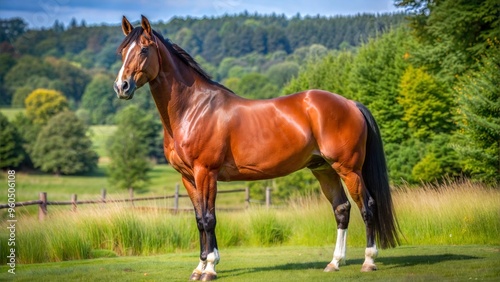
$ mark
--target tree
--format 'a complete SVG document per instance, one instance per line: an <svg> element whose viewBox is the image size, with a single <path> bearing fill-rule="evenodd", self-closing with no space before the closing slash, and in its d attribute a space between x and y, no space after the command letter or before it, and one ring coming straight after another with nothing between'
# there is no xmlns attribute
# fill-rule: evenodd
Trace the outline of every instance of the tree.
<svg viewBox="0 0 500 282"><path fill-rule="evenodd" d="M91 171L97 167L98 156L92 149L92 142L86 134L87 128L85 124L77 118L73 112L68 111L64 111L52 117L39 133L37 140L33 148L32 158L34 165L43 171L53 173L57 175L62 174L77 174Z"/></svg>
<svg viewBox="0 0 500 282"><path fill-rule="evenodd" d="M298 75L299 69L299 65L294 62L283 62L272 65L266 72L266 75L269 77L270 81L274 83L278 88L281 88L287 83L294 77Z"/></svg>
<svg viewBox="0 0 500 282"><path fill-rule="evenodd" d="M421 145L420 151L424 153L418 162L412 167L411 178L406 178L415 182L419 182L423 181L428 182L432 182L436 181L440 182L446 179L460 176L462 171L459 165L459 158L452 146L451 140L451 135L447 133L443 134L435 134L425 143Z"/></svg>
<svg viewBox="0 0 500 282"><path fill-rule="evenodd" d="M20 143L26 153L22 166L32 168L34 168L33 163L31 159L31 155L33 151L33 148L36 143L38 135L42 127L40 124L34 124L32 120L28 118L25 114L19 112L15 117L12 123L18 132L21 138Z"/></svg>
<svg viewBox="0 0 500 282"><path fill-rule="evenodd" d="M87 86L83 95L81 105L82 108L89 111L91 124L105 124L112 123L113 116L116 112L116 108L112 102L117 98L110 89L113 81L113 78L105 74L97 74Z"/></svg>
<svg viewBox="0 0 500 282"><path fill-rule="evenodd" d="M429 139L432 135L440 133L450 133L453 128L452 115L451 110L453 106L450 95L446 92L445 88L439 85L437 81L422 68L416 68L409 66L401 78L401 95L398 99L399 104L403 105L404 113L402 120L407 122L413 136L424 141Z"/></svg>
<svg viewBox="0 0 500 282"><path fill-rule="evenodd" d="M50 57L44 60L52 67L54 73L58 78L61 82L61 87L57 89L60 90L68 99L72 99L74 101L79 102L84 91L86 85L90 82L90 78L88 74L80 68L75 66L66 60Z"/></svg>
<svg viewBox="0 0 500 282"><path fill-rule="evenodd" d="M34 124L38 124L42 125L46 124L49 119L53 116L59 113L68 109L68 104L67 100L62 93L54 90L46 89L36 89L25 99L26 111L28 118L32 120Z"/></svg>
<svg viewBox="0 0 500 282"><path fill-rule="evenodd" d="M0 148L0 169L11 168L15 168L19 166L25 158L25 154L24 150L22 146L22 141L21 137L17 131L15 126L9 122L6 116L0 113L0 141L1 139Z"/></svg>
<svg viewBox="0 0 500 282"><path fill-rule="evenodd" d="M492 48L484 57L480 63L479 71L471 71L461 78L459 85L455 88L458 100L458 114L457 121L459 129L455 134L455 138L457 143L456 150L462 158L462 165L465 171L469 173L473 178L487 183L494 184L500 183L500 70L500 42L490 42Z"/></svg>
<svg viewBox="0 0 500 282"><path fill-rule="evenodd" d="M267 77L261 74L257 73L251 73L243 76L241 79L237 89L232 89L239 95L244 96L248 98L255 99L264 99L278 96L279 92L277 87L271 83Z"/></svg>
<svg viewBox="0 0 500 282"><path fill-rule="evenodd" d="M111 162L108 169L109 173L109 180L112 185L129 190L136 189L141 189L145 187L149 180L147 172L151 170L151 165L148 159L150 149L150 145L154 140L151 135L151 117L135 105L130 105L117 114L116 119L118 127L114 135L108 140L108 149Z"/></svg>
<svg viewBox="0 0 500 282"><path fill-rule="evenodd" d="M354 99L360 102L368 107L377 121L380 127L382 136L385 143L400 143L407 139L408 125L401 119L404 112L402 106L398 102L399 90L401 78L409 63L405 55L411 53L413 49L412 42L408 30L401 28L384 34L379 38L371 40L365 45L361 47L353 62L349 78L349 87Z"/></svg>
<svg viewBox="0 0 500 282"><path fill-rule="evenodd" d="M288 94L306 90L309 89L321 89L340 94L348 98L353 98L347 84L349 75L352 67L354 56L352 52L346 51L345 52L331 53L322 58L315 58L311 56L305 68L299 72L298 76L292 79L283 89L283 94ZM309 49L308 53L311 53Z"/></svg>
<svg viewBox="0 0 500 282"><path fill-rule="evenodd" d="M417 39L426 44L426 48L421 49L422 57L430 71L438 73L452 82L456 77L475 64L476 62L489 48L488 39L500 38L500 2L496 0L480 0L476 1L460 0L395 0L396 6L405 7L411 16L410 22Z"/></svg>

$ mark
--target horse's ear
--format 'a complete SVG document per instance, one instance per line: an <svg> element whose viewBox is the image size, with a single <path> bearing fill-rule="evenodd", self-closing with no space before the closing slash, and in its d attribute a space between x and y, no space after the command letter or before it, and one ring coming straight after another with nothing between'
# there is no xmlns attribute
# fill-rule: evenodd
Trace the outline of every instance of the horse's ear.
<svg viewBox="0 0 500 282"><path fill-rule="evenodd" d="M126 36L133 30L133 26L132 25L125 16L123 16L122 21L122 30L125 36Z"/></svg>
<svg viewBox="0 0 500 282"><path fill-rule="evenodd" d="M142 27L147 33L147 34L151 36L152 34L151 26L148 19L145 16L141 15L141 23Z"/></svg>

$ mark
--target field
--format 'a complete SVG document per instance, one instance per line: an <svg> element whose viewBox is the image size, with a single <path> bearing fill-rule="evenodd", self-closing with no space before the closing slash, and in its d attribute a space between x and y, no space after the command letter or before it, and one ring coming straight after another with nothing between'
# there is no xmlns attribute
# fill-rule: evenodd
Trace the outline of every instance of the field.
<svg viewBox="0 0 500 282"><path fill-rule="evenodd" d="M363 257L365 240L364 226L357 208L352 209L348 240L348 264L338 273L322 273L323 266L330 261L335 241L335 223L331 208L323 197L310 196L293 200L287 204L268 210L256 203L245 210L234 211L218 210L217 235L222 254L219 276L223 281L301 281L306 280L323 281L335 278L353 280L495 280L500 274L500 190L488 188L467 181L446 183L440 186L402 187L394 190L393 197L403 237L401 248L380 251L379 272L368 274L359 273ZM128 204L88 205L79 207L76 213L70 212L68 206L49 206L49 214L46 222L39 222L36 216L38 206L15 209L18 220L16 228L17 281L30 281L35 277L42 281L69 280L185 281L197 261L198 237L192 212L173 214L161 208L173 206L173 199L137 203L135 208ZM47 192L49 201L59 200L68 201L74 192L80 200L99 198L101 189L107 188L108 198L127 198L129 193L109 186L106 179L107 159L105 148L106 139L115 131L115 126L93 126L89 133L100 156L99 169L91 174L82 176L56 176L47 174L17 172L16 177L16 201L36 200L39 192ZM156 165L150 173L151 181L147 189L135 192L137 197L174 194L175 184L181 182L180 175L167 165ZM0 228L0 280L9 279L6 265L8 229ZM217 199L218 207L244 207L244 194L220 194ZM243 182L219 183L221 190L245 187ZM187 197L180 200L180 208L192 207ZM0 210L0 222L6 222L6 210ZM8 200L5 192L0 198L2 204ZM5 182L6 174L2 172L0 180Z"/></svg>
<svg viewBox="0 0 500 282"><path fill-rule="evenodd" d="M25 109L23 108L0 108L0 112L7 117L9 121L10 121L14 120L15 116L19 114L20 113L25 113Z"/></svg>
<svg viewBox="0 0 500 282"><path fill-rule="evenodd" d="M217 269L220 281L330 281L337 279L345 281L496 281L500 275L500 248L491 246L406 246L379 252L378 264L379 270L371 273L363 273L359 272L363 259L364 248L349 248L347 263L338 273L325 273L321 270L331 259L332 247L278 247L230 248L222 250L220 263ZM133 256L62 262L22 265L16 268L16 276L8 274L6 266L0 266L0 280L31 281L35 278L39 281L186 281L195 265L198 254L194 252L182 252L155 256L137 257Z"/></svg>

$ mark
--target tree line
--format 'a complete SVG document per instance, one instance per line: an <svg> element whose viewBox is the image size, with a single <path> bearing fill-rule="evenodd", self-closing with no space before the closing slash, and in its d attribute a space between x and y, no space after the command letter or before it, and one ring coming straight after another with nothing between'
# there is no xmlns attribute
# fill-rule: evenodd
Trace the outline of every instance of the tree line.
<svg viewBox="0 0 500 282"><path fill-rule="evenodd" d="M167 23L160 22L154 25L156 29L187 50L214 78L239 94L251 98L270 98L312 88L319 88L338 93L367 105L380 125L387 156L391 181L395 184L441 181L445 178L468 177L493 185L499 183L499 143L500 137L499 104L499 18L494 16L500 11L499 4L492 0L476 1L423 1L397 0L396 4L407 9L407 14L375 15L362 15L343 17L292 17L243 14L199 19L191 18L175 18ZM135 110L127 110L123 102L115 98L110 87L121 64L115 49L124 37L117 26L100 26L88 27L75 21L68 28L56 22L52 28L44 30L27 30L22 20L13 19L1 22L2 27L9 26L0 36L0 60L1 102L27 108L27 98L40 88L56 89L67 99L66 108L71 109L83 124L120 124L119 120L134 120L125 116L140 110L152 120L158 121L154 104L147 88L141 89L132 102ZM277 197L284 197L313 190L315 180L303 171L285 178L250 184L255 189L272 186ZM152 142L134 142L148 145L144 148L126 153L161 157L160 125L152 123L150 127L159 131L138 133L133 136L118 136L120 140L146 135ZM112 150L119 151L120 143ZM38 136L27 136L32 141ZM138 167L149 167L137 162ZM117 132L133 130L129 128Z"/></svg>
<svg viewBox="0 0 500 282"><path fill-rule="evenodd" d="M354 51L331 52L323 59L311 62L285 87L283 94L310 88L327 89L363 103L372 111L381 129L388 161L390 177L393 183L442 181L446 178L469 177L485 183L498 184L500 180L500 31L500 20L497 16L500 12L500 4L496 1L421 1L400 0L395 2L400 6L408 8L410 25L398 28L372 39Z"/></svg>

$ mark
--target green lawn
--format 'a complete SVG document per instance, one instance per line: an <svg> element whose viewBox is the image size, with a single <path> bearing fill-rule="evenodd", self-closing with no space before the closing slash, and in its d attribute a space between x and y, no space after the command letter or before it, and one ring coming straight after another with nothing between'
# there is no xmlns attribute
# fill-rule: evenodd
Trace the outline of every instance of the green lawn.
<svg viewBox="0 0 500 282"><path fill-rule="evenodd" d="M0 112L7 117L9 121L12 121L18 113L24 113L25 111L25 109L23 108L0 108Z"/></svg>
<svg viewBox="0 0 500 282"><path fill-rule="evenodd" d="M113 135L116 130L116 125L93 125L95 126L90 126L89 131L89 133L88 133L91 138L93 144L93 148L101 158L103 158L107 157L107 155L106 144L109 137Z"/></svg>
<svg viewBox="0 0 500 282"><path fill-rule="evenodd" d="M408 246L380 251L377 261L379 270L371 273L361 273L360 269L363 261L364 248L348 248L347 265L342 267L338 273L323 273L323 268L331 259L333 247L281 247L259 248L234 248L221 250L221 262L217 268L219 281L331 281L335 279L342 281L455 281L497 280L500 275L500 248L496 246ZM102 258L97 259L26 265L16 265L16 275L7 273L8 266L0 266L0 280L27 281L97 281L187 281L192 270L197 264L198 253L188 252L154 256Z"/></svg>

